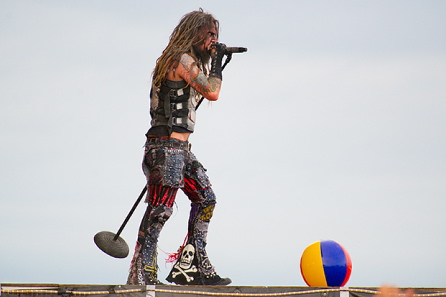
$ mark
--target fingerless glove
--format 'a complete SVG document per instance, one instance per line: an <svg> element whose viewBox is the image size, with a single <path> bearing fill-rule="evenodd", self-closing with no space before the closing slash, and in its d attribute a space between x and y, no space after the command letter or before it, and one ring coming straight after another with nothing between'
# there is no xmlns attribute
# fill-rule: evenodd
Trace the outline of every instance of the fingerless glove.
<svg viewBox="0 0 446 297"><path fill-rule="evenodd" d="M225 56L226 49L226 45L221 43L215 43L211 45L211 67L209 75L220 79L222 80L222 61L224 54Z"/></svg>

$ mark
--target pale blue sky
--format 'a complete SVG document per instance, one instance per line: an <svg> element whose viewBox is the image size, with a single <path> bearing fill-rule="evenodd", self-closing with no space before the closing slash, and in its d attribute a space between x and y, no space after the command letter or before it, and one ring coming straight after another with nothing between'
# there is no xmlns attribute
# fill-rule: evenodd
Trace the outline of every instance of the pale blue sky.
<svg viewBox="0 0 446 297"><path fill-rule="evenodd" d="M446 1L379 0L349 1L316 0L243 2L239 1L108 1L0 0L0 206L0 282L37 283L124 284L131 257L120 260L105 255L93 243L93 234L103 230L116 232L139 194L145 182L140 166L145 133L149 126L149 102L150 74L174 27L185 13L202 7L221 21L221 42L250 49L246 54L235 55L225 70L220 101L200 106L196 131L191 138L194 152L207 168L218 197L218 204L210 227L208 253L219 274L233 279L234 285L305 286L299 270L299 260L304 249L316 240L331 239L340 242L350 253L354 267L348 286L377 286L386 283L404 287L445 287L445 267L446 125ZM160 239L160 279L164 281L169 269L162 261L166 256L162 252L175 252L185 236L189 204L183 194L179 194L173 217L168 221ZM133 251L139 222L145 206L140 205L122 235Z"/></svg>

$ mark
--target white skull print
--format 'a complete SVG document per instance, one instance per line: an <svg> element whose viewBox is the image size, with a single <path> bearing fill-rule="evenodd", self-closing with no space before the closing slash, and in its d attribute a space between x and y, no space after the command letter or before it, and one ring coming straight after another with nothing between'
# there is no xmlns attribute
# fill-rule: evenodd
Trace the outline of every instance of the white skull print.
<svg viewBox="0 0 446 297"><path fill-rule="evenodd" d="M187 244L184 248L181 254L181 257L179 262L179 266L184 270L190 269L193 260L195 255L195 249L193 245L189 244Z"/></svg>

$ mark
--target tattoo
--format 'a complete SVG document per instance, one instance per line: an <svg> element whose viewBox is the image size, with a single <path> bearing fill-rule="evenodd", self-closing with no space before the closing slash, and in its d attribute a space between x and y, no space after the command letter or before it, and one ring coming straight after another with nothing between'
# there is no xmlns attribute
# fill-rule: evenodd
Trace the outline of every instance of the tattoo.
<svg viewBox="0 0 446 297"><path fill-rule="evenodd" d="M221 79L212 76L208 78L209 84L209 86L211 91L214 92L221 88L221 83L222 83Z"/></svg>
<svg viewBox="0 0 446 297"><path fill-rule="evenodd" d="M184 54L181 58L180 63L184 68L186 72L185 75L185 80L195 89L200 93L204 95L206 93L214 92L218 91L221 87L221 80L217 78L213 77L208 77L201 71L197 65L196 61L188 54Z"/></svg>

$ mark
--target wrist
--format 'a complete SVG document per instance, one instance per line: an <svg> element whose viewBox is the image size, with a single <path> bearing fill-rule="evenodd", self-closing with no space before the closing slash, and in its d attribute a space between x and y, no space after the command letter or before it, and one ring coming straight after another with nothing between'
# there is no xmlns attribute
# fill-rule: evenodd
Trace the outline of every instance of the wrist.
<svg viewBox="0 0 446 297"><path fill-rule="evenodd" d="M222 80L222 58L224 57L220 56L216 56L218 57L212 58L211 63L211 67L209 75L210 76L218 78L221 80Z"/></svg>

